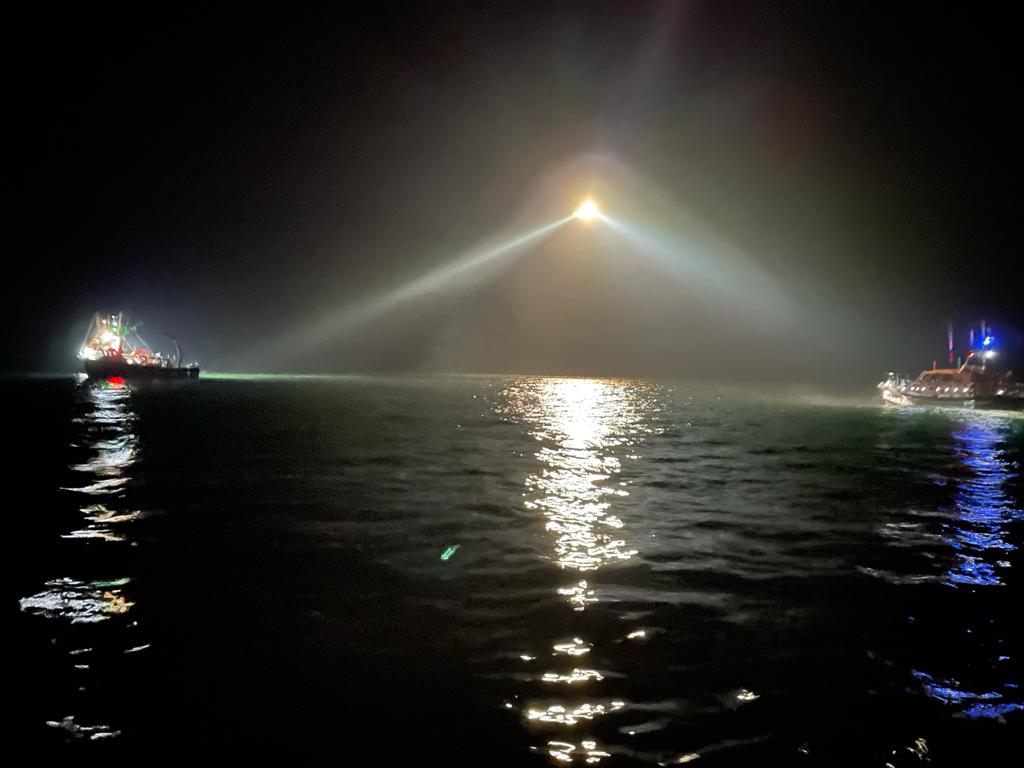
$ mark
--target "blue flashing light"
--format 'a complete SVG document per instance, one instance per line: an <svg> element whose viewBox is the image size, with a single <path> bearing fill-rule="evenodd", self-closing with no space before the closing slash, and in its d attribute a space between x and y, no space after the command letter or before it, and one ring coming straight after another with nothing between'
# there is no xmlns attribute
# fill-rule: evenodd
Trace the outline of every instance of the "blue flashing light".
<svg viewBox="0 0 1024 768"><path fill-rule="evenodd" d="M992 345L993 341L993 336L989 335L984 338L983 342L983 346L985 347L989 347Z"/></svg>

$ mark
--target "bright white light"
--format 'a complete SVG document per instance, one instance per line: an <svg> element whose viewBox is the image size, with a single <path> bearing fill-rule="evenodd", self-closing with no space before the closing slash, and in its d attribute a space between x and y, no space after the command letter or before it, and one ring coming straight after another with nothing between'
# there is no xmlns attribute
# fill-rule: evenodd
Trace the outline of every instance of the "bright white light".
<svg viewBox="0 0 1024 768"><path fill-rule="evenodd" d="M996 355L996 351L994 350L986 350L985 353L985 358L987 359L991 359L995 357Z"/></svg>
<svg viewBox="0 0 1024 768"><path fill-rule="evenodd" d="M584 199L574 213L574 218L584 221L588 221L601 216L600 211L595 201L589 197Z"/></svg>

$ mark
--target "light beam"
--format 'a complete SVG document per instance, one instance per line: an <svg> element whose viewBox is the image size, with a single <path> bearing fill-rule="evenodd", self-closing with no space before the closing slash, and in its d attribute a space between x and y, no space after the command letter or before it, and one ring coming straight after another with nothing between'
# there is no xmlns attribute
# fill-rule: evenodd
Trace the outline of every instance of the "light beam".
<svg viewBox="0 0 1024 768"><path fill-rule="evenodd" d="M496 244L488 243L372 299L349 303L330 312L308 325L284 334L258 350L258 354L265 359L275 359L287 354L312 348L345 335L361 325L405 303L468 285L475 279L480 279L483 268L495 265L499 260L529 245L537 243L559 227L572 220L573 216L567 216Z"/></svg>
<svg viewBox="0 0 1024 768"><path fill-rule="evenodd" d="M737 249L715 239L695 239L667 232L658 232L599 213L602 221L643 255L654 261L680 281L710 291L734 301L737 311L750 311L763 315L774 315L778 320L791 316L791 308L773 279L751 259Z"/></svg>

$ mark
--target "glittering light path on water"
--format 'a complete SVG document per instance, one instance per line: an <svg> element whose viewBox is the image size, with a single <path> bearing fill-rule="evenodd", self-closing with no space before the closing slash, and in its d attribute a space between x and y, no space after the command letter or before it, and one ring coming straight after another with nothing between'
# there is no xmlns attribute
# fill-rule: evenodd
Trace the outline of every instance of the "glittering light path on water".
<svg viewBox="0 0 1024 768"><path fill-rule="evenodd" d="M76 395L81 415L75 416L73 449L78 458L68 467L77 481L61 490L77 505L84 521L60 537L73 543L75 556L68 560L78 570L90 566L103 578L53 574L32 594L19 598L20 610L38 622L75 625L88 629L74 634L55 627L54 634L71 640L62 662L67 668L76 670L87 684L79 687L81 711L70 714L60 709L44 724L66 738L94 741L113 739L121 735L120 728L108 723L103 707L92 700L92 689L101 690L98 680L108 684L127 674L125 655L147 651L151 644L137 642L144 636L134 615L136 580L111 571L111 563L119 562L115 553L132 544L131 526L143 513L130 504L132 479L141 457L140 439L136 431L137 417L132 407L133 391L122 384L88 382L79 386ZM101 624L110 631L95 631L95 626Z"/></svg>
<svg viewBox="0 0 1024 768"><path fill-rule="evenodd" d="M952 433L953 443L967 472L957 480L954 518L943 538L954 550L957 558L942 580L946 585L958 588L962 600L967 601L959 610L972 625L972 613L963 609L977 602L979 592L1006 588L1004 571L1010 567L1008 553L1016 548L1007 535L1009 525L1024 518L1024 514L1008 490L1015 470L1003 453L1004 434L988 419L976 417L963 420ZM967 626L966 632L972 639L972 654L965 658L956 655L945 661L942 676L919 669L910 670L925 695L957 710L961 716L970 719L998 719L1024 710L1020 697L1019 678L1008 676L1011 659L1001 642L1008 629L982 609L987 619L981 626Z"/></svg>
<svg viewBox="0 0 1024 768"><path fill-rule="evenodd" d="M623 523L610 509L613 498L628 495L626 488L612 482L621 467L617 451L635 439L640 428L636 387L623 383L582 379L545 379L536 381L529 391L513 390L508 393L512 408L532 422L531 434L542 443L536 455L544 469L528 478L526 508L541 512L546 520L546 528L554 537L554 557L559 567L585 575L613 562L629 560L636 552L622 535ZM576 610L583 610L594 598L586 577L559 591Z"/></svg>
<svg viewBox="0 0 1024 768"><path fill-rule="evenodd" d="M541 515L551 542L555 566L575 574L575 579L556 591L570 606L565 630L573 633L578 620L568 618L584 612L599 600L593 579L602 568L630 560L637 554L624 523L613 511L615 500L628 496L627 481L618 480L623 458L635 458L630 447L651 431L650 414L656 409L650 389L637 383L581 379L535 379L521 381L505 392L505 405L498 410L529 425L530 435L541 444L535 455L541 466L526 479L525 508ZM594 765L611 756L596 740L576 730L625 709L625 701L600 692L608 670L586 664L595 647L583 637L573 636L536 651L549 657L551 666L538 668L537 680L543 687L545 698L526 704L521 715L532 728L554 729L558 735L538 747L559 764L581 760ZM539 657L527 654L520 657L529 664Z"/></svg>
<svg viewBox="0 0 1024 768"><path fill-rule="evenodd" d="M1009 565L1004 554L1015 548L1005 537L1005 527L1012 519L1021 519L1022 513L1007 494L1005 487L1012 475L999 447L1001 436L990 424L983 422L967 422L954 432L953 439L970 474L959 482L956 499L957 525L947 541L957 551L958 563L947 575L947 583L954 585L995 586L1003 584L999 571Z"/></svg>

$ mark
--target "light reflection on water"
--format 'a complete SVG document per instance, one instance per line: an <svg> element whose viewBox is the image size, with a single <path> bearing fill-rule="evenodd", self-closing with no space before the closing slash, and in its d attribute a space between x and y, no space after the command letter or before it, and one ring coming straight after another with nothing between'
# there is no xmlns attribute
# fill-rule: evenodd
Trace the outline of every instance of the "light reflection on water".
<svg viewBox="0 0 1024 768"><path fill-rule="evenodd" d="M78 427L79 436L74 446L87 452L86 460L71 465L71 470L78 476L83 476L83 484L65 488L68 492L84 495L88 502L79 508L87 525L67 533L64 538L92 538L110 541L123 541L126 537L115 528L138 519L140 512L134 509L119 509L133 468L139 460L139 439L134 429L136 415L131 406L132 391L123 385L118 387L91 382L79 387L78 394L86 412L72 420ZM96 497L102 497L102 503L98 503Z"/></svg>
<svg viewBox="0 0 1024 768"><path fill-rule="evenodd" d="M102 504L84 506L80 510L88 524L84 527L76 529L62 536L67 539L100 539L106 541L127 541L126 537L115 529L115 526L131 522L139 518L141 513L137 511L118 512L110 509Z"/></svg>
<svg viewBox="0 0 1024 768"><path fill-rule="evenodd" d="M553 540L553 559L560 568L580 572L594 572L609 564L628 560L638 553L612 506L617 497L629 496L628 482L612 483L621 470L624 450L652 431L648 421L655 406L652 390L638 383L584 379L522 379L505 392L507 412L530 425L530 435L541 444L534 456L541 462L541 470L527 477L525 508L542 513ZM576 610L583 610L598 598L586 579L580 579L559 590Z"/></svg>
<svg viewBox="0 0 1024 768"><path fill-rule="evenodd" d="M941 580L949 586L985 591L1006 586L1001 573L1011 565L1004 554L1016 548L1007 538L1009 522L1024 519L1024 514L1007 490L1016 467L1005 457L1002 444L1005 437L998 422L979 416L965 419L956 425L952 435L953 445L965 471L956 484L953 519L942 538L955 552L955 560ZM1024 710L1024 704L1019 702L1019 681L1004 678L1009 656L993 657L986 640L978 637L967 658L955 658L948 660L964 674L944 678L918 669L910 670L926 695L956 709L960 716L970 719L1000 718L1012 712ZM989 617L985 637L1003 634L997 622ZM969 626L966 631L975 637L974 630ZM971 593L966 599L975 599Z"/></svg>
<svg viewBox="0 0 1024 768"><path fill-rule="evenodd" d="M116 737L121 735L120 730L115 730L107 725L81 725L75 722L74 717L68 716L59 721L50 720L46 722L49 727L62 730L76 739L87 739L91 741L97 741Z"/></svg>
<svg viewBox="0 0 1024 768"><path fill-rule="evenodd" d="M604 758L611 757L610 753L600 749L595 741L583 740L578 744L562 741L552 740L547 743L549 756L556 762L565 763L570 763L577 757L581 758L586 764L597 764Z"/></svg>
<svg viewBox="0 0 1024 768"><path fill-rule="evenodd" d="M128 472L138 459L138 438L131 428L136 417L130 407L131 391L126 387L117 387L88 383L78 389L88 411L73 420L79 427L83 447L91 453L85 461L72 465L71 469L86 476L86 485L65 489L89 495L118 495L128 480Z"/></svg>
<svg viewBox="0 0 1024 768"><path fill-rule="evenodd" d="M855 725L871 750L885 739L869 729L889 719L900 728L901 707L929 713L920 732L931 743L949 717L996 718L1020 707L1012 666L1019 646L1003 606L1018 590L1016 553L998 543L1020 544L1017 447L997 421L975 429L936 417L924 424L860 414L852 425L802 411L730 410L715 403L686 410L670 389L623 382L525 379L488 382L487 397L504 391L500 406L520 428L499 424L488 412L472 442L456 442L473 485L437 486L437 508L481 490L480 516L424 514L422 503L409 516L343 541L352 548L309 562L305 545L282 572L248 552L256 587L243 580L221 598L230 611L182 610L180 615L222 628L242 618L254 639L272 631L260 609L281 598L281 632L301 639L305 668L341 693L364 668L379 675L389 703L439 676L418 677L419 668L475 673L469 716L500 719L509 754L531 745L537 757L560 764L715 762L710 734L739 738L773 732L785 710L779 744L793 755L805 739L822 764ZM178 650L146 617L163 615L148 569L123 564L157 548L129 548L143 526L151 542L159 519L139 518L139 497L160 498L158 457L182 448L178 430L153 429L134 415L154 412L148 395L83 391L68 486L87 487L102 478L125 480L110 493L60 492L76 525L57 527L52 548L66 558L26 576L20 618L57 674L29 716L54 739L92 740L123 732L118 748L151 726L141 722L161 688L157 662ZM289 524L300 525L311 506L303 463L322 456L302 422L284 429L280 441L281 480L272 485L216 474L226 484L225 503L246 506L269 488L290 492ZM344 490L366 488L366 504L418 497L392 464L362 464L366 437L341 416L330 432L354 435L343 453ZM864 620L866 642L890 650L877 707L860 709L861 666L831 665L850 651L842 621ZM355 567L385 538L397 551L428 560L444 580L385 580L378 569ZM271 695L303 686L306 675L259 698L235 700L235 732L265 735L247 717L284 701L315 723L314 700ZM876 554L879 571L923 573L920 586L867 579L834 566L835 578L820 575L838 550L850 566ZM189 527L189 540L203 557L222 554L220 532L245 535L265 521L247 515L237 528ZM384 435L403 463L423 450L423 431L440 423L425 420ZM873 453L839 451L843 439L873 444L877 433L895 431L892 476ZM875 501L889 509L900 547L878 547ZM446 746L468 720L448 718L446 706L427 722ZM310 596L295 596L296 565L338 563L310 582ZM260 441L225 440L217 450L242 451L229 468L260 460ZM414 390L395 416L417 416L438 410L422 389ZM999 583L959 580L967 556L988 564ZM466 643L437 650L418 630L418 620L430 622L428 638L455 636ZM404 525L424 517L435 526L427 544ZM752 573L739 550L763 549L763 569ZM749 424L751 412L764 424L723 437L722 423ZM94 526L111 533L88 541L63 531ZM773 545L783 537L805 547L798 560ZM191 464L219 473L216 452L200 454ZM455 540L463 545L451 562L439 562L436 554ZM800 525L803 506L822 503L821 517ZM283 536L275 524L256 531L277 546ZM793 671L792 682L773 677L776 658ZM134 676L143 693L114 702ZM258 658L276 664L282 646L274 643ZM495 551L510 558L502 571L486 556ZM197 660L223 660L216 645L210 656L196 646ZM505 702L503 710L478 712L480 702ZM920 429L927 440L915 443L899 430ZM478 577L489 592L487 601L460 599L479 594ZM95 581L120 574L134 577L119 585ZM384 702L368 685L353 695ZM834 470L851 457L849 478ZM803 432L829 436L818 447ZM784 730L799 718L792 745ZM467 679L452 675L455 696ZM470 386L451 394L461 404ZM193 486L208 492L205 474ZM368 417L370 430L388 427ZM337 662L351 649L354 663Z"/></svg>
<svg viewBox="0 0 1024 768"><path fill-rule="evenodd" d="M561 704L553 704L545 708L531 708L527 710L526 716L528 720L572 726L584 720L591 720L623 708L626 704L618 699L605 703L586 702L578 704L574 707Z"/></svg>
<svg viewBox="0 0 1024 768"><path fill-rule="evenodd" d="M539 443L535 456L541 466L526 479L523 507L542 516L551 546L551 559L558 568L581 575L556 590L569 607L567 632L573 624L569 617L583 612L600 601L597 577L601 569L626 562L638 554L636 539L616 510L616 502L629 496L630 480L620 480L623 460L637 459L631 448L652 432L657 406L655 388L636 382L603 380L539 378L518 380L504 392L504 404L498 410L528 426L530 436ZM527 706L523 713L527 722L571 729L624 708L625 701L605 699L547 701ZM542 672L537 679L548 686L563 686L567 691L600 686L608 671L568 666ZM589 738L579 742L549 741L545 750L554 762L567 763L579 760L594 765L610 755ZM578 660L590 653L593 645L580 636L554 643L552 656Z"/></svg>
<svg viewBox="0 0 1024 768"><path fill-rule="evenodd" d="M559 674L552 672L545 673L542 679L546 682L553 683L574 684L583 682L604 680L604 677L596 670L575 668L568 674Z"/></svg>
<svg viewBox="0 0 1024 768"><path fill-rule="evenodd" d="M71 420L76 427L72 448L85 458L72 462L69 469L80 482L61 488L76 501L84 524L64 534L60 538L81 542L74 546L84 547L94 542L103 544L100 548L87 551L96 558L95 571L110 573L111 566L108 545L129 545L128 526L142 515L140 511L126 505L133 472L140 460L140 442L135 428L137 417L132 408L133 392L127 387L86 381L76 392L79 415ZM19 599L20 611L44 620L65 621L73 625L92 625L123 617L136 605L126 592L133 585L130 578L95 579L59 576L46 581L40 591ZM93 741L118 737L122 732L112 725L80 723L75 714L56 712L57 717L45 721L47 725L69 738ZM150 644L137 645L138 635L133 633L130 643L117 632L96 637L96 648L104 658L111 658L110 651L126 654L144 651ZM78 670L99 677L110 678L110 670L94 670L92 664L78 662L78 655L93 653L94 647L70 650L70 663ZM112 650L109 646L112 637L120 645ZM78 692L88 691L92 685L81 685ZM137 630L138 622L129 622L132 629Z"/></svg>
<svg viewBox="0 0 1024 768"><path fill-rule="evenodd" d="M21 610L39 616L68 619L71 623L93 623L109 619L114 616L127 613L134 603L126 599L121 588L131 581L126 578L104 581L85 582L69 578L61 578L46 582L44 591L19 600Z"/></svg>
<svg viewBox="0 0 1024 768"><path fill-rule="evenodd" d="M1012 472L1000 448L1001 434L990 422L978 420L962 422L953 433L954 444L968 474L958 482L955 504L956 520L953 530L945 539L957 552L957 565L946 574L946 582L955 585L998 586L1003 584L998 571L1009 566L1001 554L1015 548L1005 537L1007 523L1021 516L1021 511L1007 495L1005 488Z"/></svg>

